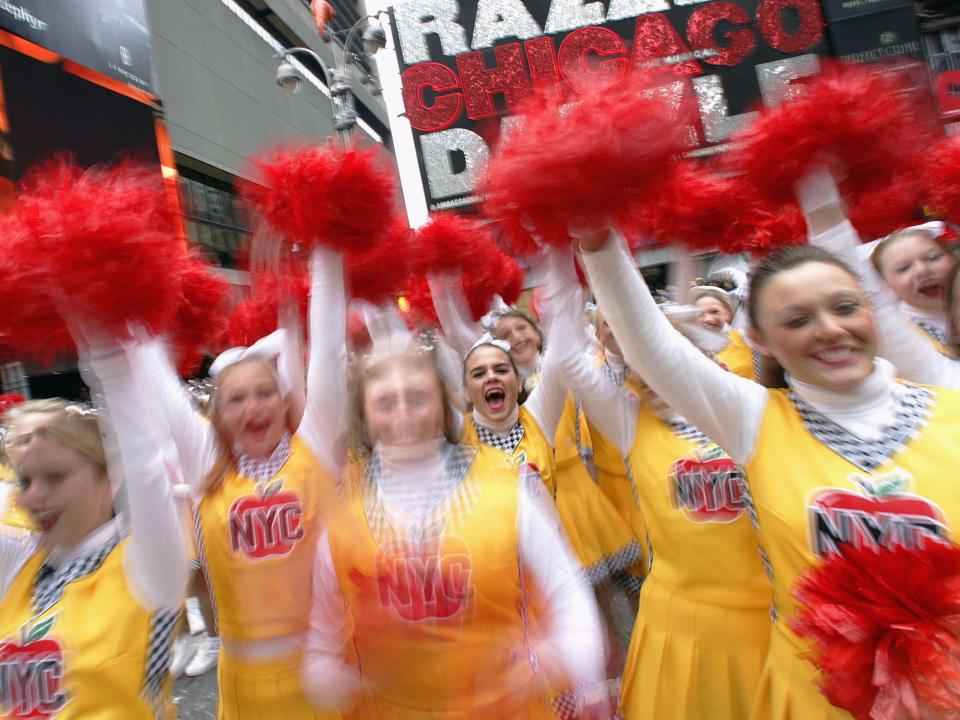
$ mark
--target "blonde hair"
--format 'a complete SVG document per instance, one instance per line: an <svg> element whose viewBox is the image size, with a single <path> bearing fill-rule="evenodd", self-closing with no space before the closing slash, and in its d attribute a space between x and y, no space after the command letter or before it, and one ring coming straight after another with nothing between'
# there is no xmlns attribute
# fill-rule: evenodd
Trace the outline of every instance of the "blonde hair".
<svg viewBox="0 0 960 720"><path fill-rule="evenodd" d="M224 382L234 369L240 366L256 363L268 369L276 385L278 393L282 395L281 385L277 368L271 360L256 356L251 356L237 361L227 366L217 375L207 409L207 416L219 440L219 448L217 457L205 479L203 490L205 494L213 491L220 487L227 475L236 469L236 460L233 453L232 442L219 422L218 417L220 391ZM291 423L290 413L287 412L287 425ZM290 427L291 433L297 429Z"/></svg>
<svg viewBox="0 0 960 720"><path fill-rule="evenodd" d="M92 409L60 398L29 401L13 408L4 415L4 422L8 428L17 421L31 415L41 414L48 417L40 425L33 430L33 434L50 440L75 451L91 462L107 471L107 464L100 426Z"/></svg>
<svg viewBox="0 0 960 720"><path fill-rule="evenodd" d="M921 229L914 227L909 227L894 232L889 235L878 242L874 248L870 256L871 262L876 270L881 276L883 275L882 254L897 241L907 237L915 236L923 238L938 246L950 256L953 256L951 249L939 236L934 237L929 233Z"/></svg>

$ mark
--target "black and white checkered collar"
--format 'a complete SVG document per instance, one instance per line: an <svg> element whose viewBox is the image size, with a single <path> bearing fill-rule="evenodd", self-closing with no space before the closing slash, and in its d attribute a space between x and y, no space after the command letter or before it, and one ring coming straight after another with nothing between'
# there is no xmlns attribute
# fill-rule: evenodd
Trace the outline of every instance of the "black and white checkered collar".
<svg viewBox="0 0 960 720"><path fill-rule="evenodd" d="M472 510L479 498L479 486L468 479L468 472L476 455L477 448L462 443L455 445L447 444L444 450L444 478L440 487L429 488L429 497L414 499L429 503L432 510L428 513L420 512L421 508L410 508L414 515L424 515L422 521L408 528L406 540L421 542L441 535L451 513L457 518ZM375 451L366 463L361 490L365 513L373 536L381 544L396 539L396 530L391 525L380 488L382 480L382 465Z"/></svg>
<svg viewBox="0 0 960 720"><path fill-rule="evenodd" d="M525 431L522 422L518 419L506 437L500 435L479 424L473 418L473 423L480 441L484 444L512 455L523 439Z"/></svg>
<svg viewBox="0 0 960 720"><path fill-rule="evenodd" d="M684 418L680 416L674 415L664 419L665 424L668 426L673 434L682 439L693 443L699 446L704 446L713 443L706 435Z"/></svg>
<svg viewBox="0 0 960 720"><path fill-rule="evenodd" d="M805 427L815 438L834 452L862 470L872 472L905 446L927 422L935 395L931 389L903 382L901 393L897 399L892 422L884 428L880 437L873 440L866 440L858 437L817 410L791 389L789 398L800 415Z"/></svg>
<svg viewBox="0 0 960 720"><path fill-rule="evenodd" d="M55 569L46 563L42 565L34 581L33 590L33 610L37 615L45 612L59 601L65 588L74 580L87 576L99 568L114 549L128 533L127 528L121 528L118 532L110 537L106 542L75 557L58 569Z"/></svg>
<svg viewBox="0 0 960 720"><path fill-rule="evenodd" d="M237 467L240 474L251 478L258 482L266 482L277 474L292 454L291 445L291 434L285 431L279 443L271 455L267 460L257 460L242 454L237 454Z"/></svg>
<svg viewBox="0 0 960 720"><path fill-rule="evenodd" d="M945 347L949 345L946 333L934 323L926 319L919 317L915 317L911 319L921 330L934 340Z"/></svg>

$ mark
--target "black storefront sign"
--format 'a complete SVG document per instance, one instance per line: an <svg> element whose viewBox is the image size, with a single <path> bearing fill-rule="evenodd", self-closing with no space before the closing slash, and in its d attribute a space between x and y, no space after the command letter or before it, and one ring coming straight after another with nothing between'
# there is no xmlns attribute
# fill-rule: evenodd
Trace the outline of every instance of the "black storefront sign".
<svg viewBox="0 0 960 720"><path fill-rule="evenodd" d="M143 0L0 0L0 28L22 37L69 59L148 93L156 94L152 76L150 37Z"/></svg>
<svg viewBox="0 0 960 720"><path fill-rule="evenodd" d="M866 63L888 60L897 57L907 57L923 60L923 51L920 30L913 5L906 5L901 7L828 23L829 38L835 55L844 61Z"/></svg>

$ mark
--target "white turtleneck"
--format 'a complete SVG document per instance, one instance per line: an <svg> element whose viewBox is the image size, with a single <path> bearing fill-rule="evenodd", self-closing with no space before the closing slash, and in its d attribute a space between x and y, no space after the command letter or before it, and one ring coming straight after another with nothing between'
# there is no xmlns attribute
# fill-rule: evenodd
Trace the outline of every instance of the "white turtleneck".
<svg viewBox="0 0 960 720"><path fill-rule="evenodd" d="M740 465L752 458L769 394L766 388L724 370L707 358L673 328L657 307L620 238L614 237L600 250L584 253L584 261L601 309L616 336L627 361L661 398L719 445ZM893 380L891 366L881 360L876 362L874 372L857 387L840 391L831 391L792 381L791 388L817 410L859 437L877 437L891 420L898 386Z"/></svg>
<svg viewBox="0 0 960 720"><path fill-rule="evenodd" d="M921 310L900 301L879 275L865 252L859 235L848 219L809 237L810 243L826 249L839 257L857 272L866 291L875 307L879 341L878 353L894 364L897 376L914 382L960 389L960 362L944 356L923 337L915 324L916 320L926 320L946 333L948 324L945 314Z"/></svg>

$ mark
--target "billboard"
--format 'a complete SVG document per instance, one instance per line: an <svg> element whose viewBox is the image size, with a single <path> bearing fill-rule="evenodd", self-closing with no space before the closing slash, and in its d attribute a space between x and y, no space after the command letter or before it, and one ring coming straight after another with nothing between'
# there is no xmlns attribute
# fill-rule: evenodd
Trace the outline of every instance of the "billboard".
<svg viewBox="0 0 960 720"><path fill-rule="evenodd" d="M823 13L817 0L448 0L411 0L389 7L405 122L393 129L411 134L420 176L419 190L428 210L469 207L478 200L474 192L477 176L489 156L492 142L507 125L518 106L536 90L559 81L575 92L586 87L603 88L619 82L633 65L657 60L673 66L678 78L667 88L674 107L693 109L698 121L687 129L689 155L708 155L723 150L733 133L751 120L760 103L775 104L790 92L790 82L819 71L818 56L828 54Z"/></svg>
<svg viewBox="0 0 960 720"><path fill-rule="evenodd" d="M0 0L0 29L8 31L91 69L130 85L139 90L156 95L151 72L150 37L143 0Z"/></svg>

